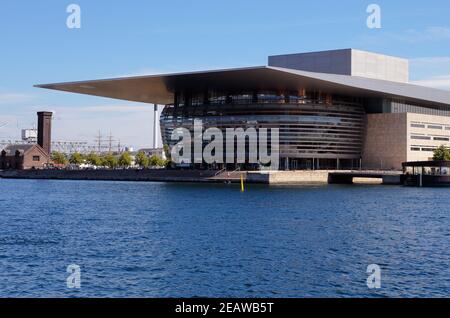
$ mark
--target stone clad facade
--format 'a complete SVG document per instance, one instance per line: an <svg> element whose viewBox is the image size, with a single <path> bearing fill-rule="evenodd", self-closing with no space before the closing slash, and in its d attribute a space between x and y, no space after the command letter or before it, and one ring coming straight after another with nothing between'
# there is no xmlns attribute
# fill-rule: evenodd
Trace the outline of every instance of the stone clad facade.
<svg viewBox="0 0 450 318"><path fill-rule="evenodd" d="M442 145L450 149L450 117L421 114L411 113L382 113L380 114L368 114L366 117L366 128L362 162L363 167L367 169L392 169L401 170L401 162L422 161L432 160L433 155L433 151Z"/></svg>

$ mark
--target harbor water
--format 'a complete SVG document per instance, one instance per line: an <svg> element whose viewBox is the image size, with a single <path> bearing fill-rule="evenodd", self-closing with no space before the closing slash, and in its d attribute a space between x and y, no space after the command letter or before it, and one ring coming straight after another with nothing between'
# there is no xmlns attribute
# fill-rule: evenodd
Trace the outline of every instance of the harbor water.
<svg viewBox="0 0 450 318"><path fill-rule="evenodd" d="M334 185L286 187L280 186L247 185L242 193L239 184L215 184L26 180L0 180L0 297L297 297L450 297L450 198L448 189L393 186ZM368 288L367 266L376 263L381 270L381 288ZM69 265L79 265L80 288L71 288L67 283Z"/></svg>

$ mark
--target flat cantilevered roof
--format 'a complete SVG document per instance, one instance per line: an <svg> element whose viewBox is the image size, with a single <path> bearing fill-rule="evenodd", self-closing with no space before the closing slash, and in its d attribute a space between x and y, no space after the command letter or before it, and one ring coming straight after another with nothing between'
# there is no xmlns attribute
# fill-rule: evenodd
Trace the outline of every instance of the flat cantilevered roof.
<svg viewBox="0 0 450 318"><path fill-rule="evenodd" d="M207 89L227 92L261 90L290 90L295 91L302 88L336 94L349 95L361 97L379 97L400 99L411 102L432 106L450 105L450 92L411 84L346 75L341 75L311 72L268 66L204 71L197 72L142 76L72 82L38 85L36 87L131 101L159 104L169 104L173 102L174 92L180 91L203 92Z"/></svg>

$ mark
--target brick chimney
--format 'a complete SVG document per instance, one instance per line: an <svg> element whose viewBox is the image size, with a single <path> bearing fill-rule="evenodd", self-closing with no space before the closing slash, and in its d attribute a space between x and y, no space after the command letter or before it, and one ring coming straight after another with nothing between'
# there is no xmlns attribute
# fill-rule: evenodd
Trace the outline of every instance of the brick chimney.
<svg viewBox="0 0 450 318"><path fill-rule="evenodd" d="M37 113L38 117L38 145L39 145L49 154L51 154L51 130L52 112L39 112Z"/></svg>

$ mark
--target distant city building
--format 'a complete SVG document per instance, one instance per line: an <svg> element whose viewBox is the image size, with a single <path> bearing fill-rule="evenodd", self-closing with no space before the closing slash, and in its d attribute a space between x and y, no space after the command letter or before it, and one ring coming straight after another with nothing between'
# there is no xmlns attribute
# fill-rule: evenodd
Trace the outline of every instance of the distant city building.
<svg viewBox="0 0 450 318"><path fill-rule="evenodd" d="M37 129L22 129L22 141L28 142L32 142L36 143L37 141L38 132Z"/></svg>
<svg viewBox="0 0 450 318"><path fill-rule="evenodd" d="M202 119L204 128L217 127L224 131L228 128L279 128L281 169L347 169L363 167L369 169L402 169L402 162L431 159L434 149L441 145L450 146L450 92L409 84L409 62L404 59L351 49L271 56L267 66L173 74L42 85L38 87L140 102L165 105L160 118L162 139L165 145L173 146L176 142L171 140L172 131L179 126L193 131L193 119ZM226 168L238 168L240 164L232 164Z"/></svg>

